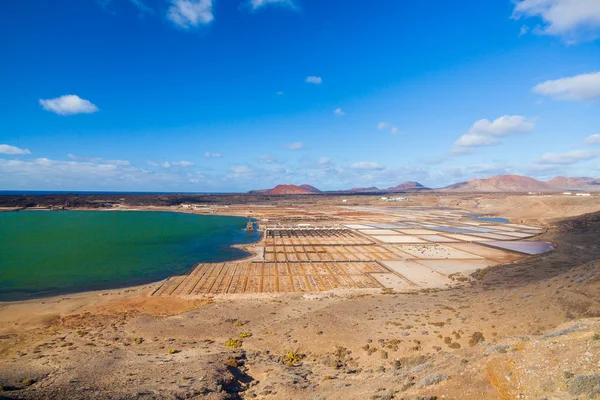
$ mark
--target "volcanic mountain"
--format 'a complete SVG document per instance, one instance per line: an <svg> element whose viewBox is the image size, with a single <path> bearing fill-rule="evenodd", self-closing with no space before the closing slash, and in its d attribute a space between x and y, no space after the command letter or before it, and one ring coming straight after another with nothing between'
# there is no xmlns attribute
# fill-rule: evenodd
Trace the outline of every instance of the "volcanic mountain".
<svg viewBox="0 0 600 400"><path fill-rule="evenodd" d="M516 175L500 175L482 179L475 179L451 185L441 189L445 191L470 192L522 192L537 191L541 192L548 191L554 191L557 189L546 183L529 177Z"/></svg>
<svg viewBox="0 0 600 400"><path fill-rule="evenodd" d="M253 190L248 193L252 194L256 194L279 195L286 195L309 194L313 194L320 193L320 190L310 185L305 184L300 186L288 184L281 184L271 189L257 190Z"/></svg>
<svg viewBox="0 0 600 400"><path fill-rule="evenodd" d="M394 187L390 187L385 191L394 192L398 192L417 191L430 190L430 189L415 181L408 181L400 184Z"/></svg>
<svg viewBox="0 0 600 400"><path fill-rule="evenodd" d="M546 182L549 185L554 188L562 190L600 190L600 179L596 179L589 177L570 177L558 176Z"/></svg>
<svg viewBox="0 0 600 400"><path fill-rule="evenodd" d="M298 187L312 193L321 193L321 190L320 190L313 186L308 184L303 184Z"/></svg>

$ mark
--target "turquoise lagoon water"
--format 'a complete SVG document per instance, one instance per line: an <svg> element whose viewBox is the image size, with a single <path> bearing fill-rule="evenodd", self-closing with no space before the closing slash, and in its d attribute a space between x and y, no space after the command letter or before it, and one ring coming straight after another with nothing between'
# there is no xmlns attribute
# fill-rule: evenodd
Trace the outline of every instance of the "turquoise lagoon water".
<svg viewBox="0 0 600 400"><path fill-rule="evenodd" d="M242 258L248 255L243 249L231 248L231 244L245 244L259 240L259 233L244 231L247 219L239 217L198 215L168 212L129 211L19 211L15 212L0 212L0 301L19 300L92 290L108 289L147 283L163 279L171 275L185 273L197 262L222 262Z"/></svg>

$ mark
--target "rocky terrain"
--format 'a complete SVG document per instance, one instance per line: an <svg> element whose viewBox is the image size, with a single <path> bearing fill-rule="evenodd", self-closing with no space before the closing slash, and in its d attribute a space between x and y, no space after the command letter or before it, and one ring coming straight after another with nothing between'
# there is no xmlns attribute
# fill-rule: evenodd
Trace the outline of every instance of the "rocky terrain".
<svg viewBox="0 0 600 400"><path fill-rule="evenodd" d="M225 399L589 399L600 397L600 226L600 213L581 214L600 207L593 200L582 203L517 196L483 198L472 197L445 197L442 201L477 210L500 210L504 207L523 220L537 219L549 228L539 239L557 242L556 251L476 272L463 286L449 290L428 290L406 293L381 290L303 294L197 298L150 298L153 285L0 305L0 399L67 398L71 399L188 398ZM569 218L555 218L560 213L576 215Z"/></svg>

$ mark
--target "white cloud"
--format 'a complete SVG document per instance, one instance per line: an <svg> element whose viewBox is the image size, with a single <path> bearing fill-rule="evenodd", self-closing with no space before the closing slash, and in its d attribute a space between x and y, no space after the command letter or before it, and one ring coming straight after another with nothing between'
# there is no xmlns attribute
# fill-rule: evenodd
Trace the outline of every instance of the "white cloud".
<svg viewBox="0 0 600 400"><path fill-rule="evenodd" d="M249 4L252 10L256 10L265 6L271 5L289 7L287 8L296 9L297 7L294 1L290 0L249 0Z"/></svg>
<svg viewBox="0 0 600 400"><path fill-rule="evenodd" d="M263 155L259 157L259 162L262 164L276 164L281 162L275 157L268 155Z"/></svg>
<svg viewBox="0 0 600 400"><path fill-rule="evenodd" d="M382 130L386 129L391 125L387 122L382 121L377 124L377 128L378 130Z"/></svg>
<svg viewBox="0 0 600 400"><path fill-rule="evenodd" d="M551 96L555 99L581 101L596 100L600 99L600 72L594 72L592 73L582 74L571 77L568 77L555 80L550 80L537 85L533 89L534 92L544 95Z"/></svg>
<svg viewBox="0 0 600 400"><path fill-rule="evenodd" d="M567 165L572 164L583 161L589 160L597 157L597 153L592 151L584 150L576 150L563 153L546 153L541 156L538 161L539 164L554 164Z"/></svg>
<svg viewBox="0 0 600 400"><path fill-rule="evenodd" d="M172 165L168 162L160 162L148 161L147 164L151 166L166 168L170 168L171 166Z"/></svg>
<svg viewBox="0 0 600 400"><path fill-rule="evenodd" d="M45 110L50 111L63 116L85 113L94 113L99 111L96 105L93 104L88 100L83 99L76 95L64 95L57 98L51 99L40 99L39 103Z"/></svg>
<svg viewBox="0 0 600 400"><path fill-rule="evenodd" d="M206 152L205 155L206 158L220 158L222 155L219 153L214 153Z"/></svg>
<svg viewBox="0 0 600 400"><path fill-rule="evenodd" d="M248 166L244 165L235 165L237 166L232 166L230 167L230 171L232 172L236 175L247 175L253 172L254 170Z"/></svg>
<svg viewBox="0 0 600 400"><path fill-rule="evenodd" d="M282 91L278 91L276 94L279 96L283 95L285 93Z"/></svg>
<svg viewBox="0 0 600 400"><path fill-rule="evenodd" d="M319 166L327 166L331 164L331 158L327 157L320 157L317 162Z"/></svg>
<svg viewBox="0 0 600 400"><path fill-rule="evenodd" d="M390 131L393 135L394 134L398 133L398 128L396 127L391 127Z"/></svg>
<svg viewBox="0 0 600 400"><path fill-rule="evenodd" d="M94 157L83 157L77 156L73 154L68 154L68 158L72 160L79 161L83 161L91 163L99 164L103 164L119 166L128 166L132 164L129 161L125 160L108 160L100 158Z"/></svg>
<svg viewBox="0 0 600 400"><path fill-rule="evenodd" d="M183 160L185 161L172 162L172 166L184 168L190 167L194 165L194 163L187 161Z"/></svg>
<svg viewBox="0 0 600 400"><path fill-rule="evenodd" d="M167 18L176 25L184 29L188 29L196 27L200 25L206 25L213 21L214 17L212 10L213 7L212 0L171 0L171 4L167 12Z"/></svg>
<svg viewBox="0 0 600 400"><path fill-rule="evenodd" d="M511 116L505 115L493 121L482 119L475 122L468 132L463 135L455 142L455 146L451 151L452 154L465 154L470 152L472 147L487 146L497 145L501 142L500 138L506 135L516 133L529 132L533 130L535 126L534 122L522 116Z"/></svg>
<svg viewBox="0 0 600 400"><path fill-rule="evenodd" d="M582 37L585 39L593 39L597 37L597 33L600 28L600 1L596 0L517 0L513 14L513 18L518 19L522 17L539 17L544 21L545 25L536 29L539 33L543 34L560 36L572 41Z"/></svg>
<svg viewBox="0 0 600 400"><path fill-rule="evenodd" d="M31 154L30 150L26 149L22 149L17 147L6 144L0 144L0 154L13 155L24 155Z"/></svg>
<svg viewBox="0 0 600 400"><path fill-rule="evenodd" d="M121 160L104 160L100 158L91 158L85 159L70 154L70 160L56 160L45 158L39 158L26 161L0 158L0 187L46 190L145 190L181 190L181 188L191 189L189 183L208 182L203 174L185 169L178 168L162 169L154 171L133 166L129 161Z"/></svg>
<svg viewBox="0 0 600 400"><path fill-rule="evenodd" d="M317 85L321 85L322 83L322 78L318 76L308 76L305 80L306 83L309 83Z"/></svg>
<svg viewBox="0 0 600 400"><path fill-rule="evenodd" d="M523 36L527 34L529 31L529 27L527 25L523 25L520 29L519 36Z"/></svg>
<svg viewBox="0 0 600 400"><path fill-rule="evenodd" d="M155 11L147 6L142 0L130 0L131 3L142 13L155 14Z"/></svg>
<svg viewBox="0 0 600 400"><path fill-rule="evenodd" d="M595 134L590 136L589 136L585 139L585 143L588 144L600 144L600 134Z"/></svg>
<svg viewBox="0 0 600 400"><path fill-rule="evenodd" d="M345 114L345 112L340 108L336 108L334 111L334 115L339 116L344 116Z"/></svg>
<svg viewBox="0 0 600 400"><path fill-rule="evenodd" d="M351 165L351 168L357 170L373 170L378 171L383 170L386 168L384 166L379 164L375 162L368 162L362 161L364 162L358 162Z"/></svg>
<svg viewBox="0 0 600 400"><path fill-rule="evenodd" d="M293 143L292 143L285 145L286 148L290 150L296 150L304 148L304 144L301 142L295 142Z"/></svg>

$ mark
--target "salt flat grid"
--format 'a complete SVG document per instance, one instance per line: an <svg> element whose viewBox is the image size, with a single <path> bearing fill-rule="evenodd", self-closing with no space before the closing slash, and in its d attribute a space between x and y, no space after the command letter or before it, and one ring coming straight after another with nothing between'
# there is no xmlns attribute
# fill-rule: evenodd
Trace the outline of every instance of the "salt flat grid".
<svg viewBox="0 0 600 400"><path fill-rule="evenodd" d="M205 295L310 292L319 292L337 289L372 289L383 288L402 289L447 288L457 283L451 278L456 274L466 274L480 268L517 260L528 254L535 254L552 248L547 242L520 242L519 240L537 235L542 230L528 225L495 223L487 221L470 221L470 213L432 208L353 207L353 210L368 212L372 215L342 220L334 215L322 219L318 216L286 215L278 219L276 213L269 214L269 221L262 223L265 233L260 243L262 250L252 261L221 263L200 263L187 275L170 277L154 291L154 296L200 296ZM395 223L381 223L392 218Z"/></svg>

